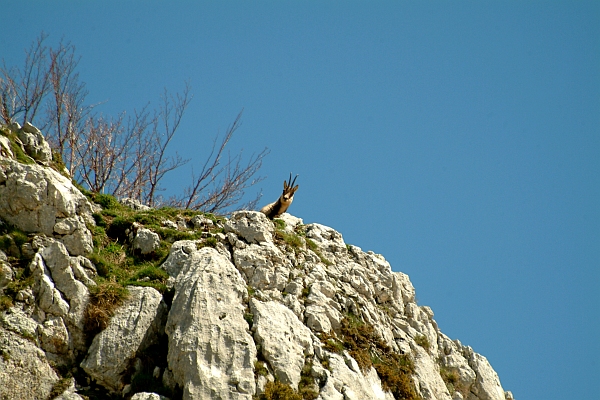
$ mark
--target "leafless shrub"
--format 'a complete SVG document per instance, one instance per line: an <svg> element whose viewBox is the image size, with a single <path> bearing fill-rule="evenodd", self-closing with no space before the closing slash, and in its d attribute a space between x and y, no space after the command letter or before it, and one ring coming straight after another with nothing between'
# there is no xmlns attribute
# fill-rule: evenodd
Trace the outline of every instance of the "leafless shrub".
<svg viewBox="0 0 600 400"><path fill-rule="evenodd" d="M48 91L49 85L48 50L44 43L48 35L43 32L26 52L26 56L24 66L20 69L14 67L8 68L4 62L0 71L0 97L1 95L0 113L5 123L11 123L20 113L22 122L34 120L41 103Z"/></svg>
<svg viewBox="0 0 600 400"><path fill-rule="evenodd" d="M20 118L22 122L28 121L42 128L52 146L59 151L66 166L74 179L88 187L92 191L133 198L151 206L168 205L216 213L235 207L243 198L246 190L263 180L256 175L268 150L252 155L246 163L242 159L242 152L233 156L224 150L240 124L241 112L219 142L219 134L214 139L212 148L198 175L192 172L191 183L181 195L164 202L160 194L162 181L166 174L189 162L176 153L172 155L167 151L192 98L187 82L183 92L172 95L165 88L158 110L150 110L147 106L129 116L124 112L115 117L94 113L94 106L86 103L87 91L76 70L79 60L75 55L75 47L69 43L60 42L57 48L46 47L45 42L48 36L43 32L26 52L26 60L22 69L7 67L4 62L0 70L0 117L8 124ZM261 196L260 192L255 199L245 204L240 208L254 208Z"/></svg>
<svg viewBox="0 0 600 400"><path fill-rule="evenodd" d="M227 130L219 145L217 136L214 140L210 155L206 160L198 176L193 173L192 178L193 183L184 190L184 195L177 199L172 199L171 204L179 207L213 213L218 213L241 201L246 189L261 181L261 177L252 179L262 165L262 159L270 152L266 148L258 154L253 154L247 163L242 164L242 152L232 157L228 152L226 159L223 160L226 146L232 138L233 134L241 124L242 111L238 115L233 123ZM261 196L260 192L255 199L243 205L242 209L254 209Z"/></svg>

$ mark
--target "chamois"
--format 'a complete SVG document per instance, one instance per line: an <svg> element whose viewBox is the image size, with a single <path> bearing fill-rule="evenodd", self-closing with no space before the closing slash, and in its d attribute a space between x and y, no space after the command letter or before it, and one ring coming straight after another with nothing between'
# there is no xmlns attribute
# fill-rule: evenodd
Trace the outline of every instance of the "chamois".
<svg viewBox="0 0 600 400"><path fill-rule="evenodd" d="M283 192L276 202L271 203L263 207L260 211L266 215L269 219L273 219L279 216L285 212L293 201L294 194L299 187L297 184L294 188L294 184L298 176L297 174L292 182L292 174L290 173L289 181L287 183L284 179L284 187Z"/></svg>

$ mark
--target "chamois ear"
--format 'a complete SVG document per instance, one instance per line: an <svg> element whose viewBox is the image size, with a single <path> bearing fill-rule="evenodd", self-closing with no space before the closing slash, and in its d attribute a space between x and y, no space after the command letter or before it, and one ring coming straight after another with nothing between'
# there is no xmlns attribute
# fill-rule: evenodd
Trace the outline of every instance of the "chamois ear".
<svg viewBox="0 0 600 400"><path fill-rule="evenodd" d="M289 186L288 185L287 181L284 180L284 190L287 190Z"/></svg>
<svg viewBox="0 0 600 400"><path fill-rule="evenodd" d="M297 185L292 189L291 193L292 191L292 194L294 194L296 190L297 191L299 187L299 185Z"/></svg>

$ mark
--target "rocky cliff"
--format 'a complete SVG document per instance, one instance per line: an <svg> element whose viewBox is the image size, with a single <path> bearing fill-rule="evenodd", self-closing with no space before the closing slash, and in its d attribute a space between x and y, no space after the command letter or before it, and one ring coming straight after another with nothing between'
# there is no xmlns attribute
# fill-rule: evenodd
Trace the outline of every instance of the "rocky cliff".
<svg viewBox="0 0 600 400"><path fill-rule="evenodd" d="M307 224L288 213L272 222L259 212L237 211L229 219L174 209L153 210L126 199L120 203L107 196L83 195L54 161L41 133L34 126L13 124L0 130L0 397L4 399L101 399L106 398L157 399L392 399L499 400L512 399L512 394L503 390L497 375L484 356L439 331L430 308L416 304L415 291L407 275L393 271L383 256L346 244L339 232L317 223Z"/></svg>

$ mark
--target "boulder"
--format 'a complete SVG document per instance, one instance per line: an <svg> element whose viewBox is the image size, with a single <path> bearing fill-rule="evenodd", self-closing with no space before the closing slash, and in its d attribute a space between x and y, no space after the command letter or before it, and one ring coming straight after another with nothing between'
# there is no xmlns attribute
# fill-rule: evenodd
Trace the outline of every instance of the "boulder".
<svg viewBox="0 0 600 400"><path fill-rule="evenodd" d="M28 122L25 122L22 129L16 131L17 135L23 144L24 147L27 154L35 160L45 165L49 165L52 160L51 148L45 139L40 130Z"/></svg>
<svg viewBox="0 0 600 400"><path fill-rule="evenodd" d="M48 398L53 387L60 379L47 360L43 351L32 341L19 334L12 332L0 327L0 398L5 399L35 400Z"/></svg>
<svg viewBox="0 0 600 400"><path fill-rule="evenodd" d="M155 393L144 392L140 392L135 394L131 397L131 400L170 400L166 397Z"/></svg>
<svg viewBox="0 0 600 400"><path fill-rule="evenodd" d="M106 328L95 337L81 366L92 378L112 392L122 392L124 385L123 376L131 361L137 354L158 341L159 336L163 333L163 328L166 317L167 308L160 293L151 287L142 287L128 286L130 295L123 305L119 307Z"/></svg>
<svg viewBox="0 0 600 400"><path fill-rule="evenodd" d="M135 222L129 235L132 245L133 249L140 252L142 255L149 254L155 251L159 248L160 244L160 236L154 232L146 228L141 227Z"/></svg>
<svg viewBox="0 0 600 400"><path fill-rule="evenodd" d="M242 238L249 243L273 242L274 225L263 213L254 211L239 211L233 213L230 219L225 224L224 229L225 233L231 232Z"/></svg>
<svg viewBox="0 0 600 400"><path fill-rule="evenodd" d="M260 350L265 360L269 363L277 379L297 389L301 376L301 371L305 363L305 358L314 354L310 329L301 322L292 311L282 304L273 301L263 302L256 299L250 299L250 309L253 316L253 324L252 329L256 343L260 346Z"/></svg>
<svg viewBox="0 0 600 400"><path fill-rule="evenodd" d="M23 231L54 236L64 243L71 255L84 255L90 253L93 247L91 234L87 228L86 224L95 224L92 215L92 206L85 196L72 184L70 180L52 169L32 164L22 164L6 158L0 165L0 215L5 220Z"/></svg>
<svg viewBox="0 0 600 400"><path fill-rule="evenodd" d="M326 378L324 386L321 389L320 395L323 400L393 400L394 398L389 392L385 392L381 386L381 382L375 370L372 368L364 375L360 370L355 360L346 353L342 355L332 354L328 357L329 369L326 373Z"/></svg>
<svg viewBox="0 0 600 400"><path fill-rule="evenodd" d="M247 291L245 282L239 272L229 260L215 249L206 247L199 250L192 249L187 258L180 261L181 267L175 282L175 294L165 329L169 338L168 371L164 374L183 389L183 399L251 399L255 392L255 383L253 367L256 360L256 347L248 329L248 324L244 318L244 303L247 299Z"/></svg>

